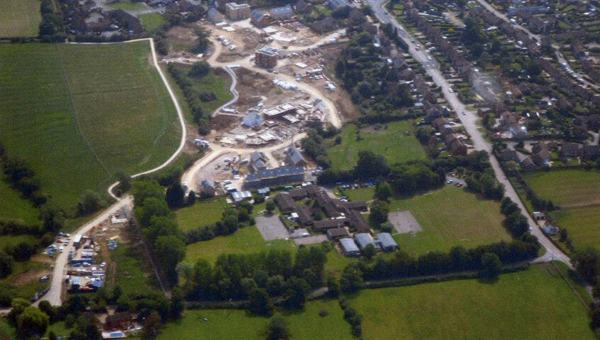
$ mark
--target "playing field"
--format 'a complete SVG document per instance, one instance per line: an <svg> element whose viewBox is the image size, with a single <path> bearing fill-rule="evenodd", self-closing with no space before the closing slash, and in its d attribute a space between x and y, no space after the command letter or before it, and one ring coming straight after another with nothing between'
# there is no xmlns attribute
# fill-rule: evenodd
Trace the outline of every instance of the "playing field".
<svg viewBox="0 0 600 340"><path fill-rule="evenodd" d="M148 14L145 14L138 17L141 21L143 26L146 31L152 31L161 27L165 22L165 21L162 15L158 13L152 13Z"/></svg>
<svg viewBox="0 0 600 340"><path fill-rule="evenodd" d="M34 207L29 201L22 198L19 192L11 188L6 182L2 181L2 176L0 176L0 220L18 220L28 225L39 223L39 210Z"/></svg>
<svg viewBox="0 0 600 340"><path fill-rule="evenodd" d="M543 340L558 339L595 339L594 335L589 326L589 319L585 308L568 286L550 265L536 265L525 271L500 276L498 282L491 284L481 283L476 280L461 280L396 288L364 290L351 300L351 304L364 316L362 323L364 338L374 340L394 339L398 340L421 339L538 339Z"/></svg>
<svg viewBox="0 0 600 340"><path fill-rule="evenodd" d="M357 127L353 125L346 126L341 134L342 141L340 145L336 145L326 149L332 162L332 167L337 170L347 170L352 168L357 164L359 151L363 151L368 150L386 157L389 164L413 160L426 159L426 152L414 136L411 119L405 121L395 122L382 126L381 130L376 130L372 127L360 130L361 141L357 141Z"/></svg>
<svg viewBox="0 0 600 340"><path fill-rule="evenodd" d="M593 204L600 204L600 171L588 171L580 169L566 170L543 172L535 172L525 175L524 177L529 186L543 199L551 199L555 204L566 207Z"/></svg>
<svg viewBox="0 0 600 340"><path fill-rule="evenodd" d="M266 328L269 322L268 318L249 316L246 311L236 310L191 310L186 312L184 316L180 321L168 324L157 338L159 340L166 340L177 339L181 340L204 339L219 340L242 339L264 339ZM283 316L288 323L292 340L305 340L334 339L338 340L351 339L350 326L343 318L343 313L336 299L325 301L320 300L307 303L305 309L300 312L278 314ZM329 314L323 317L318 314L325 310Z"/></svg>
<svg viewBox="0 0 600 340"><path fill-rule="evenodd" d="M209 225L221 220L222 215L228 205L224 199L220 198L215 198L215 199L198 202L192 206L183 208L176 211L176 216L179 228L182 231L186 231Z"/></svg>
<svg viewBox="0 0 600 340"><path fill-rule="evenodd" d="M500 206L498 202L490 200L480 200L475 195L465 191L465 189L448 185L441 189L408 199L391 201L390 212L409 210L424 230L413 235L409 234L396 234L394 237L402 249L410 253L420 254L435 250L442 251L449 251L453 246L460 245L470 248L503 240L510 240L510 237L501 224L503 217L500 212Z"/></svg>
<svg viewBox="0 0 600 340"><path fill-rule="evenodd" d="M0 37L32 37L38 35L38 27L41 21L40 4L40 0L0 0Z"/></svg>
<svg viewBox="0 0 600 340"><path fill-rule="evenodd" d="M170 157L177 148L181 133L173 103L149 57L150 47L147 40L135 43L92 45L31 44L13 44L0 46L0 109L0 132L3 144L11 155L25 158L41 180L43 189L51 194L54 201L62 208L74 207L86 189L103 193L114 179L114 175L119 169L131 174L154 168Z"/></svg>

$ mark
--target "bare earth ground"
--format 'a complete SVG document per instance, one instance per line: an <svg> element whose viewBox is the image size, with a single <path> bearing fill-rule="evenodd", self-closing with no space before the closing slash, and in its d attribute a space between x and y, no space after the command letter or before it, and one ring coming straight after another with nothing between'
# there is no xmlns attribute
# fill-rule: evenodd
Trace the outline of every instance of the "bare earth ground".
<svg viewBox="0 0 600 340"><path fill-rule="evenodd" d="M270 241L280 239L285 239L289 237L289 234L286 229L284 225L279 218L279 215L273 215L269 217L264 216L256 217L256 224L258 229L263 237L266 241Z"/></svg>
<svg viewBox="0 0 600 340"><path fill-rule="evenodd" d="M423 230L418 222L411 213L410 211L404 211L398 212L389 213L388 216L389 221L393 224L397 232L402 234L405 233L415 234Z"/></svg>

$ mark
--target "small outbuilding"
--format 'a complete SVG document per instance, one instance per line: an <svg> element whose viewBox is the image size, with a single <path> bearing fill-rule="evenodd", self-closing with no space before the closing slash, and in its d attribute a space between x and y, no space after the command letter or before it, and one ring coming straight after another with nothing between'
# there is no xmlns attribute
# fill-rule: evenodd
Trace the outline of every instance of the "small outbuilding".
<svg viewBox="0 0 600 340"><path fill-rule="evenodd" d="M371 244L376 247L377 247L371 235L367 233L359 233L355 235L355 239L357 244L361 250L363 250L370 244Z"/></svg>

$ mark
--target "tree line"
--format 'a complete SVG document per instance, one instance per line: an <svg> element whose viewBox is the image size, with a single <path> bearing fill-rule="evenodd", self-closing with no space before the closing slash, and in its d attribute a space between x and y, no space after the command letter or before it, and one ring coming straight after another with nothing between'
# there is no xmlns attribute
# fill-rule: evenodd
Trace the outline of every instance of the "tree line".
<svg viewBox="0 0 600 340"><path fill-rule="evenodd" d="M244 255L232 254L221 254L213 265L205 259L200 259L192 266L180 268L185 280L184 290L188 300L209 300L250 299L250 309L259 314L270 314L258 312L268 305L271 297L282 297L285 301L284 305L290 308L299 308L304 306L309 292L324 285L324 267L327 261L326 250L318 245L312 247L300 247L293 257L290 250L278 250L274 249L263 252Z"/></svg>
<svg viewBox="0 0 600 340"><path fill-rule="evenodd" d="M39 26L39 35L42 42L60 42L66 40L66 35L64 32L64 24L63 20L62 13L54 13L54 5L52 0L42 0L41 2L40 11L42 16L42 20Z"/></svg>
<svg viewBox="0 0 600 340"><path fill-rule="evenodd" d="M210 133L210 128L209 119L210 113L205 113L202 107L202 102L210 101L216 99L215 93L204 92L200 92L195 89L195 82L194 78L200 79L210 73L210 65L204 61L194 63L194 66L187 72L180 67L176 66L172 63L168 65L168 70L182 90L183 94L193 116L194 123L198 125L198 130L201 135L205 135Z"/></svg>
<svg viewBox="0 0 600 340"><path fill-rule="evenodd" d="M207 226L201 226L195 229L183 232L184 243L187 245L201 241L207 241L219 236L224 236L233 234L239 229L249 227L255 224L255 219L251 216L253 209L253 205L246 201L242 201L236 208L228 208L223 212L221 220Z"/></svg>

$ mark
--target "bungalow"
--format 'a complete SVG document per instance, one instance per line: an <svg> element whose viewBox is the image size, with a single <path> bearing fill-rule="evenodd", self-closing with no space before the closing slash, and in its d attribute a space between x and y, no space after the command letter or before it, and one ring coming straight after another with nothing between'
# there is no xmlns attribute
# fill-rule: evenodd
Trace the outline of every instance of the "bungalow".
<svg viewBox="0 0 600 340"><path fill-rule="evenodd" d="M250 170L254 172L257 172L262 171L267 169L268 160L264 153L257 151L254 152L250 154Z"/></svg>
<svg viewBox="0 0 600 340"><path fill-rule="evenodd" d="M310 213L309 208L308 208L304 206L295 206L294 211L298 216L298 221L301 225L305 225L305 226L314 224Z"/></svg>
<svg viewBox="0 0 600 340"><path fill-rule="evenodd" d="M328 219L319 221L315 221L313 224L313 228L317 231L324 232L329 229L340 228L344 227L348 220L347 218L338 218L336 219Z"/></svg>
<svg viewBox="0 0 600 340"><path fill-rule="evenodd" d="M337 239L350 237L350 234L347 228L343 227L344 228L338 228L330 229L326 231L327 237L331 240L335 240Z"/></svg>
<svg viewBox="0 0 600 340"><path fill-rule="evenodd" d="M527 157L520 162L520 166L523 171L532 171L537 169L537 165L534 163L530 157Z"/></svg>
<svg viewBox="0 0 600 340"><path fill-rule="evenodd" d="M548 166L550 165L551 153L546 149L544 149L539 152L531 156L531 160L535 165L539 167Z"/></svg>
<svg viewBox="0 0 600 340"><path fill-rule="evenodd" d="M564 158L577 158L582 156L582 148L580 144L569 142L564 142L562 146L560 152L561 157Z"/></svg>
<svg viewBox="0 0 600 340"><path fill-rule="evenodd" d="M307 162L300 151L296 148L292 146L285 150L285 159L286 163L292 166L298 167L301 166L306 166Z"/></svg>
<svg viewBox="0 0 600 340"><path fill-rule="evenodd" d="M295 210L296 205L294 200L289 193L284 193L277 195L274 199L280 210L285 213L289 213Z"/></svg>
<svg viewBox="0 0 600 340"><path fill-rule="evenodd" d="M129 312L119 312L121 313L116 313L112 315L107 316L103 327L107 330L122 330L131 328L134 324L137 318L136 315Z"/></svg>
<svg viewBox="0 0 600 340"><path fill-rule="evenodd" d="M503 150L500 153L500 159L505 162L512 161L518 162L519 160L517 153L515 150L509 149L508 148Z"/></svg>

